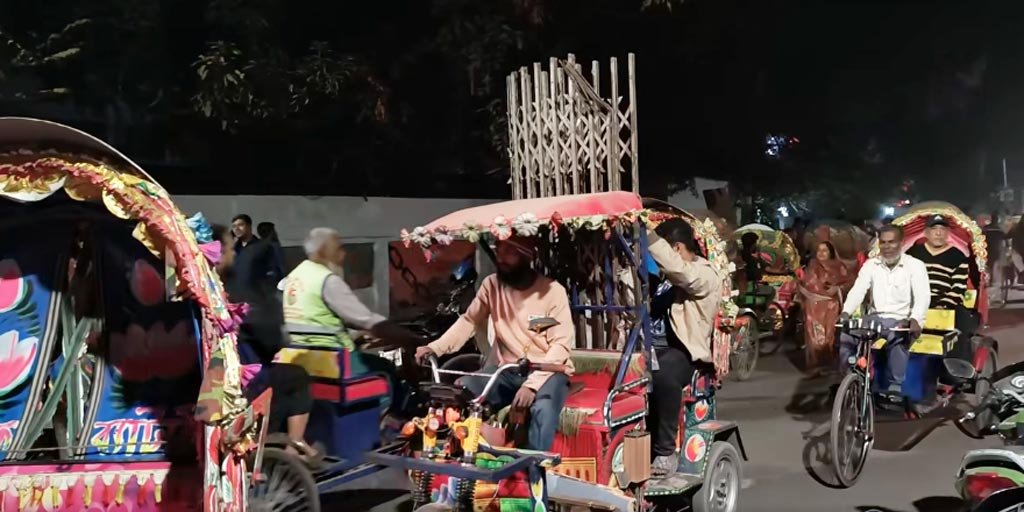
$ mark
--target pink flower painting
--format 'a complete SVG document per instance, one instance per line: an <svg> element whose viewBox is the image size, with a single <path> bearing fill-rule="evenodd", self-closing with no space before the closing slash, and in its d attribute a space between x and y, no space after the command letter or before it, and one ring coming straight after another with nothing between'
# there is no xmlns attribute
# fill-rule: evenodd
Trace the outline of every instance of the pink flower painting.
<svg viewBox="0 0 1024 512"><path fill-rule="evenodd" d="M38 339L34 337L20 339L18 332L12 330L0 335L0 396L4 395L25 381L31 370L38 348Z"/></svg>
<svg viewBox="0 0 1024 512"><path fill-rule="evenodd" d="M134 264L131 274L130 283L131 291L135 299L141 304L145 306L153 306L163 301L165 293L163 278L153 266L144 260L139 259Z"/></svg>
<svg viewBox="0 0 1024 512"><path fill-rule="evenodd" d="M16 262L12 259L0 260L0 313L4 313L13 309L21 303L26 291L26 286L20 269Z"/></svg>
<svg viewBox="0 0 1024 512"><path fill-rule="evenodd" d="M132 324L123 332L112 333L110 337L110 347L111 361L124 380L134 382L144 382L153 379L173 379L189 374L198 364L198 351L192 329L188 322L181 321L168 331L162 322L157 322L147 331L137 324Z"/></svg>

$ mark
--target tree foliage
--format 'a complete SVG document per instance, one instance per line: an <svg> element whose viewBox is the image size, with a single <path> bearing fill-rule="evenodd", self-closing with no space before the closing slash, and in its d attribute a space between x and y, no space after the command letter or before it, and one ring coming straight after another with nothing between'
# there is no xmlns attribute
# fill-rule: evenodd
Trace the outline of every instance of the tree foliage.
<svg viewBox="0 0 1024 512"><path fill-rule="evenodd" d="M327 1L239 0L90 0L13 1L0 4L0 101L12 113L53 112L55 104L81 118L102 119L113 142L131 153L188 162L235 186L279 190L288 185L333 193L506 195L505 77L518 67L573 52L583 61L637 53L642 192L663 196L701 176L728 180L761 203L782 202L851 211L861 204L878 204L904 179L914 179L924 196L946 199L955 194L983 196L1020 122L1012 112L1018 40L1011 16L987 3L948 2L931 10L912 5L872 6L854 2L739 2L735 0L388 0L357 4ZM801 142L776 159L764 158L764 138L769 132L797 135Z"/></svg>

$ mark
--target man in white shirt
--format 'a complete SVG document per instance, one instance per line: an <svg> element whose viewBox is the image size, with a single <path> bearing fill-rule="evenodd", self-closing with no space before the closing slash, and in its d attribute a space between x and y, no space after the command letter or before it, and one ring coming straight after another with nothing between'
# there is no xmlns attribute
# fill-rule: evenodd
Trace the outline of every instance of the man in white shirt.
<svg viewBox="0 0 1024 512"><path fill-rule="evenodd" d="M863 302L870 290L872 309L863 319L880 323L884 328L909 327L909 334L904 332L887 333L886 338L887 379L890 391L900 393L909 357L909 343L920 335L931 300L930 284L926 266L918 259L902 253L903 233L900 227L886 224L879 232L878 237L880 255L865 262L844 304L842 317L845 321ZM845 370L848 366L847 360L856 352L856 339L843 333L840 337L840 368Z"/></svg>

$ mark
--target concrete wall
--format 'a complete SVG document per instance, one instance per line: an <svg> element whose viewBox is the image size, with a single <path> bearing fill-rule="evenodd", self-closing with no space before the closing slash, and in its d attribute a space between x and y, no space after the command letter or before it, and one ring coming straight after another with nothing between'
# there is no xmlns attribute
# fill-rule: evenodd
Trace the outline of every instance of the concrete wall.
<svg viewBox="0 0 1024 512"><path fill-rule="evenodd" d="M498 200L466 199L451 199L321 196L213 196L177 195L173 198L178 207L188 215L201 210L209 222L227 224L235 214L248 213L255 223L267 221L275 223L283 246L300 245L308 231L315 227L330 227L339 230L346 239L398 239L400 230L425 224L448 213L469 207L496 202Z"/></svg>
<svg viewBox="0 0 1024 512"><path fill-rule="evenodd" d="M178 195L173 197L176 204L187 216L201 210L209 222L228 225L235 214L246 213L252 217L254 224L267 221L275 223L283 247L291 254L300 247L309 230L315 227L329 227L339 230L347 244L373 243L373 285L367 288L354 290L355 294L371 309L386 316L398 313L390 311L388 243L399 239L401 228L413 229L454 211L497 201L478 199L444 199L320 196L212 196ZM478 253L478 269L487 268L487 262L481 261Z"/></svg>

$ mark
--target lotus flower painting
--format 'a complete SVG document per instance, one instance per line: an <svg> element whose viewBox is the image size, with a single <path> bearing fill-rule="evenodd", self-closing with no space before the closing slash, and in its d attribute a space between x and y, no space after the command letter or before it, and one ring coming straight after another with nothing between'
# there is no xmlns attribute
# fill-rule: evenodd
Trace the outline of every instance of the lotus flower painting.
<svg viewBox="0 0 1024 512"><path fill-rule="evenodd" d="M20 305L26 294L26 285L19 267L13 259L0 260L0 314L9 311Z"/></svg>
<svg viewBox="0 0 1024 512"><path fill-rule="evenodd" d="M25 381L31 371L38 347L38 339L34 337L20 338L18 331L11 330L0 335L0 396L5 395Z"/></svg>
<svg viewBox="0 0 1024 512"><path fill-rule="evenodd" d="M135 261L130 274L130 286L133 297L141 304L145 306L153 306L163 301L165 293L163 279L159 272L149 263L144 260L140 259Z"/></svg>
<svg viewBox="0 0 1024 512"><path fill-rule="evenodd" d="M154 379L174 379L190 374L198 365L198 351L193 331L189 322L179 321L169 331L163 322L157 322L147 330L137 324L130 324L124 332L111 333L110 346L111 362L124 380L131 382L144 382Z"/></svg>

